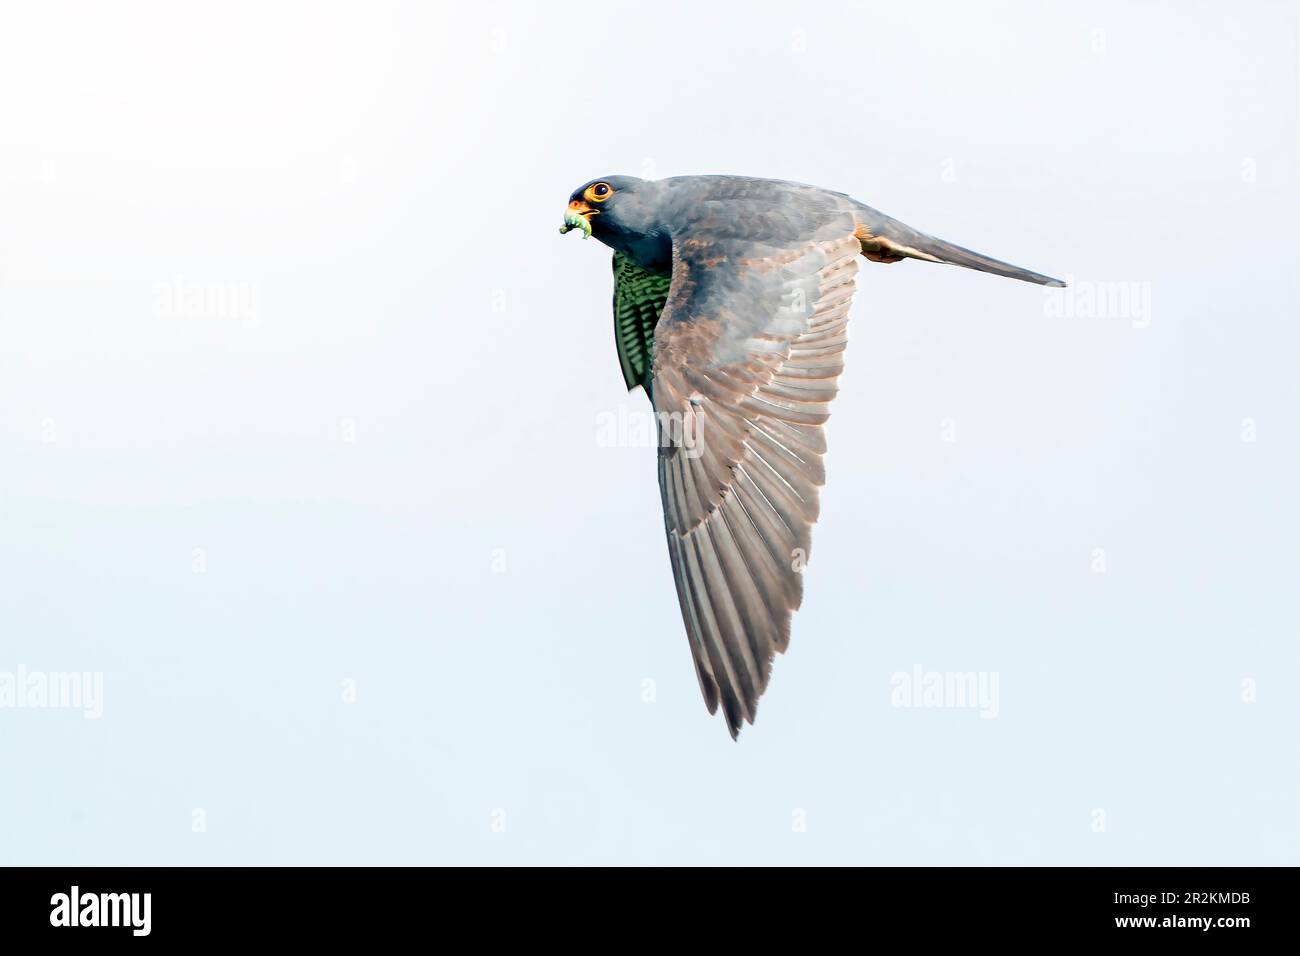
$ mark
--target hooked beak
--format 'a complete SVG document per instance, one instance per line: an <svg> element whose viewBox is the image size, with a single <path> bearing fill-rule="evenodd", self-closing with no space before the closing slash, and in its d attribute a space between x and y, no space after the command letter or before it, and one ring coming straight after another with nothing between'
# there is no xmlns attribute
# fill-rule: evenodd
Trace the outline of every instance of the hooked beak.
<svg viewBox="0 0 1300 956"><path fill-rule="evenodd" d="M565 234L569 231L575 229L582 231L584 238L590 238L592 231L590 221L591 217L598 215L599 211L591 208L589 204L581 200L573 200L569 205L564 218L564 225L560 227L560 233Z"/></svg>

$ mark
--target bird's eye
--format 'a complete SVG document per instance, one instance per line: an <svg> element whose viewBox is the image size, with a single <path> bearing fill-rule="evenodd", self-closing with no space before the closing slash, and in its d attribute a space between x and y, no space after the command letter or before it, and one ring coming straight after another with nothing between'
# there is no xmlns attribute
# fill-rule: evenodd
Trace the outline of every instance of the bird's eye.
<svg viewBox="0 0 1300 956"><path fill-rule="evenodd" d="M612 187L605 183L596 183L586 189L585 196L589 201L598 202L602 202L608 199L612 195L613 191Z"/></svg>

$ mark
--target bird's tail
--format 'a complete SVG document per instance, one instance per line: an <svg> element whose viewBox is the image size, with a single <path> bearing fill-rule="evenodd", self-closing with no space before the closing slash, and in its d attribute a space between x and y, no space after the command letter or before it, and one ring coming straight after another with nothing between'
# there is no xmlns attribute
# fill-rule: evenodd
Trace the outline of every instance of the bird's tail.
<svg viewBox="0 0 1300 956"><path fill-rule="evenodd" d="M864 255L873 261L894 262L909 258L954 265L992 274L1053 287L1062 287L1066 284L1061 280L1027 270L922 233L869 207L861 206L858 214L859 218L857 234Z"/></svg>

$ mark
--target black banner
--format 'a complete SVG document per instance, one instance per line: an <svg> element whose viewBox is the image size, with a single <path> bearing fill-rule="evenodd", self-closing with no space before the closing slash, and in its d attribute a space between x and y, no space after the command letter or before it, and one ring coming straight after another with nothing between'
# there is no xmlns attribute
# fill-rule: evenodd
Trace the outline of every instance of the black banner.
<svg viewBox="0 0 1300 956"><path fill-rule="evenodd" d="M1226 946L1293 936L1290 873L1251 869L969 869L661 870L505 869L33 868L0 870L0 919L6 942L98 944L142 940L195 943L318 939L325 943L368 942L420 931L455 939L470 931L498 943L517 934L522 942L540 946L577 939L641 937L667 944L669 931L691 927L694 935L724 932L761 942L790 933L851 934L862 940L912 937L921 945L937 941L1128 939L1138 945L1181 945L1200 940Z"/></svg>

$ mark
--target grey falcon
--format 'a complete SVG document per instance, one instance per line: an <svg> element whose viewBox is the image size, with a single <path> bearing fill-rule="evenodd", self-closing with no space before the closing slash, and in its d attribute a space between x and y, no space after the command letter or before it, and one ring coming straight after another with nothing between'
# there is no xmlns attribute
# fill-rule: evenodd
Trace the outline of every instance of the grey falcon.
<svg viewBox="0 0 1300 956"><path fill-rule="evenodd" d="M648 180L616 175L590 181L572 193L560 232L578 229L613 249L613 310L618 357L627 388L643 387L653 406L659 429L658 475L673 577L700 688L711 715L720 705L733 740L746 720L753 724L759 699L768 684L774 656L788 648L792 613L802 602L802 574L810 553L810 531L819 513L818 489L824 482L824 425L843 365L847 320L860 256L879 264L911 259L954 265L1043 285L1060 286L1064 283L926 235L844 194L798 183L715 174Z"/></svg>

